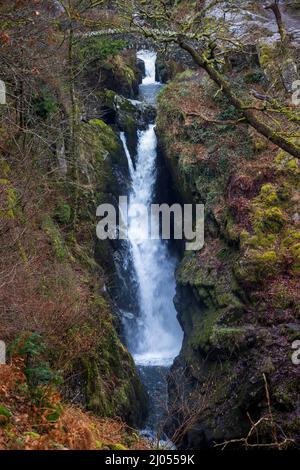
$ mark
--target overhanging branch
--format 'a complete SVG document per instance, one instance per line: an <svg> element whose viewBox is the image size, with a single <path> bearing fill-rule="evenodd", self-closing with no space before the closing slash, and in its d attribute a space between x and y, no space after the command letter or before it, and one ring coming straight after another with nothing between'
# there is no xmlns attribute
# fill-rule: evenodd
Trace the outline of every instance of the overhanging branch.
<svg viewBox="0 0 300 470"><path fill-rule="evenodd" d="M293 156L299 159L300 157L300 147L287 139L281 136L273 129L259 119L252 109L245 107L245 105L234 93L231 86L227 80L207 61L189 44L180 36L179 36L177 41L180 47L188 52L191 56L196 64L207 72L211 79L219 86L235 107L239 110L250 125L269 140L276 145Z"/></svg>

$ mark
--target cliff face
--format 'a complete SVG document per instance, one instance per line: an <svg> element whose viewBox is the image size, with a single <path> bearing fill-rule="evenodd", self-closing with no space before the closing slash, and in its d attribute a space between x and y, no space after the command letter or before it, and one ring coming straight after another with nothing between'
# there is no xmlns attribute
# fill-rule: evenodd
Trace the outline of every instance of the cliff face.
<svg viewBox="0 0 300 470"><path fill-rule="evenodd" d="M291 156L277 149L246 125L217 125L213 121L230 121L240 117L235 109L207 77L199 73L186 71L166 86L159 99L157 130L160 146L173 176L174 185L184 201L205 204L205 247L200 251L185 253L177 271L177 286L176 304L179 320L185 333L182 351L176 360L169 378L170 407L173 417L168 425L170 435L176 432L179 446L185 448L201 448L225 441L244 438L255 421L264 418L257 428L260 443L267 443L288 438L299 439L299 368L291 362L292 342L299 337L299 322L300 302L298 285L300 264L299 251L299 162ZM264 72L257 59L251 64L239 64L239 70L232 68L227 77L244 93L250 87L262 92L267 83ZM242 440L234 445L243 445Z"/></svg>
<svg viewBox="0 0 300 470"><path fill-rule="evenodd" d="M47 57L47 69L40 55L36 55L36 69L23 80L21 75L14 83L13 68L3 67L1 78L7 83L8 105L0 108L0 169L1 313L0 339L6 342L7 347L18 344L10 353L23 356L29 386L38 389L48 384L58 387L65 400L80 405L102 417L117 417L136 427L142 424L146 410L146 396L131 356L120 340L120 325L107 289L112 280L112 251L107 243L96 240L96 208L102 202L114 201L119 187L113 173L114 166L127 167L126 158L115 127L108 124L103 89L110 83L112 93L118 91L133 97L140 76L131 52L120 53L124 45L113 41L98 43L99 58L82 75L76 74L76 124L72 132L70 125L73 111L69 93L69 78L65 69L66 49L58 49L59 56ZM9 445L14 448L19 435L11 437ZM75 50L76 56L82 66L82 50ZM96 83L93 79L96 68L102 81ZM90 54L92 44L85 45L85 53ZM5 46L9 54L10 43ZM18 94L22 84L22 97ZM24 51L22 59L28 59ZM108 54L101 46L108 48ZM16 62L16 68L23 64Z"/></svg>

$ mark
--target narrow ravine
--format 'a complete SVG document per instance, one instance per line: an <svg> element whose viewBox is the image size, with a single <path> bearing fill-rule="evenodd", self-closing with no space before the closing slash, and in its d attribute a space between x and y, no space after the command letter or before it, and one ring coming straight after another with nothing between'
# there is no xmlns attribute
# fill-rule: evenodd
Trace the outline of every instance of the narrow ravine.
<svg viewBox="0 0 300 470"><path fill-rule="evenodd" d="M124 133L120 134L128 161L128 165L131 182L128 206L128 236L129 242L126 256L130 258L134 274L128 281L136 291L137 305L137 315L125 315L124 320L127 346L132 354L149 395L149 414L145 429L152 433L158 432L163 416L167 398L166 383L166 375L170 366L180 350L183 336L181 329L176 317L176 312L173 302L176 287L174 274L177 262L176 257L171 253L167 242L160 239L154 240L149 238L147 231L147 215L140 205L149 208L154 199L157 182L157 141L155 131L155 123L150 123L146 129L138 132L137 155L135 161L130 154ZM155 69L156 53L149 51L140 51L136 56L145 62L145 77L140 87L140 99L153 104L162 85L155 80Z"/></svg>

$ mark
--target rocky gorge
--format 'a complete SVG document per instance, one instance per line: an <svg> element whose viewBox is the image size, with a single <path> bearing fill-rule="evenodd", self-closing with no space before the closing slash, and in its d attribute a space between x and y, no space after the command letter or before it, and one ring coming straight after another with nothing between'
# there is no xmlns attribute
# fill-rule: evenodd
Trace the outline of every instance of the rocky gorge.
<svg viewBox="0 0 300 470"><path fill-rule="evenodd" d="M179 449L243 448L261 446L280 449L299 446L300 403L299 398L299 367L292 362L293 343L300 339L299 312L300 227L299 206L299 160L253 128L222 90L176 43L162 47L158 38L136 33L100 34L94 26L92 34L75 33L76 39L50 65L39 50L37 73L24 51L29 78L24 84L9 65L10 43L0 39L5 65L1 71L9 88L8 108L1 108L1 202L2 256L7 269L4 273L0 338L8 342L18 376L20 359L32 399L37 402L36 391L50 384L58 388L63 404L77 406L103 419L121 420L140 430L146 441L129 428L112 440L107 430L90 447L102 449L144 448L152 445L153 437ZM280 124L282 134L297 122L289 105L300 65L298 37L298 2L280 2L289 39L281 39L272 11L265 11L258 2L247 1L237 13L228 9L228 26L233 20L244 47L220 49L209 59L240 97L252 97L247 106L274 108L276 114L265 118ZM119 195L127 195L131 202L205 204L205 246L199 251L184 251L184 244L175 240L146 244L139 233L136 241L104 240L96 239L96 207L105 202L117 207ZM68 445L52 439L44 444L35 422L14 428L20 403L0 390L0 445L14 448ZM50 15L52 41L55 47L68 27L60 10L52 11L46 1L43 14ZM110 5L96 12L101 20L123 25L117 7ZM139 231L144 220L131 218L131 232ZM56 427L65 413L57 408ZM24 56L13 58L23 68ZM13 249L4 244L7 232ZM48 415L53 413L52 397ZM220 18L218 8L212 18ZM5 282L12 274L15 282ZM181 8L191 8L188 1ZM297 145L297 135L290 140Z"/></svg>

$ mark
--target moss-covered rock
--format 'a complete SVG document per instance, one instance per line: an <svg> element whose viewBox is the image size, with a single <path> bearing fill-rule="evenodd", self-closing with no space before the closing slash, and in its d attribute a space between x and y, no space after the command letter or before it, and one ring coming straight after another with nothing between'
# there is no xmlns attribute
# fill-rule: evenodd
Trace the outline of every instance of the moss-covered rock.
<svg viewBox="0 0 300 470"><path fill-rule="evenodd" d="M121 416L131 425L137 426L141 426L146 415L147 411L147 397L135 367L133 359L118 337L116 330L116 323L110 311L110 307L104 298L96 296L94 300L96 309L99 309L98 320L98 328L101 332L101 340L96 348L87 355L76 365L76 369L81 370L86 404L89 409L99 415L108 417Z"/></svg>

